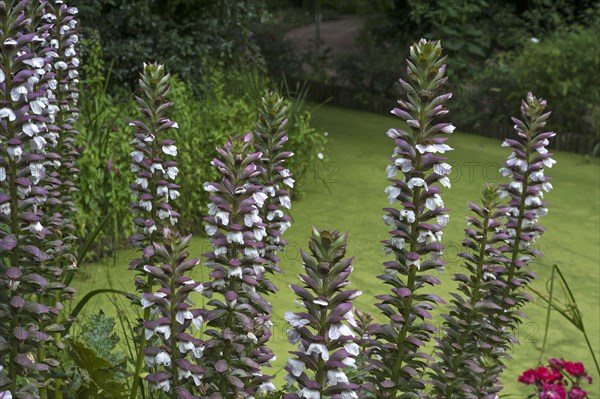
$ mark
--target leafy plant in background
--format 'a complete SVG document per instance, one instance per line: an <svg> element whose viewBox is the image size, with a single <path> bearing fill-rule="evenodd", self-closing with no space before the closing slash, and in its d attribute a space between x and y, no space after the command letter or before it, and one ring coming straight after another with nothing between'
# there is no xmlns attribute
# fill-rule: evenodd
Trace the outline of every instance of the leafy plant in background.
<svg viewBox="0 0 600 399"><path fill-rule="evenodd" d="M438 0L427 3L411 1L410 17L423 30L426 37L434 37L443 41L450 58L449 67L452 77L467 79L472 76L492 53L494 48L513 48L521 42L526 34L525 29L519 24L520 20L518 16L517 5L506 2L501 3L485 0L468 0L459 2L450 0Z"/></svg>
<svg viewBox="0 0 600 399"><path fill-rule="evenodd" d="M530 42L519 51L507 54L498 58L489 67L489 71L481 79L491 78L488 82L496 85L499 79L498 68L508 69L513 84L502 84L500 87L502 98L497 100L514 100L522 96L523 88L527 87L542 95L563 111L554 117L552 123L554 128L567 132L580 133L596 133L599 124L597 105L600 99L598 91L588 89L593 85L589 74L600 68L600 56L596 50L598 46L596 41L597 31L595 27L600 19L600 7L596 12L594 22L590 26L576 25L554 33L537 43ZM494 114L500 104L492 103L490 113ZM578 57L579 62L573 64L565 61L573 57Z"/></svg>
<svg viewBox="0 0 600 399"><path fill-rule="evenodd" d="M76 0L75 4L81 9L82 22L86 29L86 34L91 30L97 30L104 52L103 59L107 67L114 62L111 68L115 78L113 82L117 88L126 85L133 88L137 79L137 66L148 60L153 60L158 53L165 61L168 69L190 83L199 83L199 77L206 74L212 65L233 65L237 68L260 67L264 64L257 45L249 28L250 24L261 20L266 8L263 1L249 0L232 1L196 0L168 0L164 1L142 0Z"/></svg>
<svg viewBox="0 0 600 399"><path fill-rule="evenodd" d="M80 116L76 125L80 133L77 143L81 156L77 165L79 172L76 184L79 189L75 199L78 207L77 219L77 236L86 238L78 252L88 260L116 254L116 250L124 243L126 237L133 232L129 207L131 195L127 188L130 180L129 169L129 147L127 141L122 140L122 132L126 126L125 117L134 114L134 104L128 99L107 93L107 86L111 75L105 75L102 58L103 50L97 37L90 36L83 40L86 56L83 66L83 80L79 106Z"/></svg>
<svg viewBox="0 0 600 399"><path fill-rule="evenodd" d="M409 397L424 389L425 383L421 378L424 372L428 356L420 348L431 339L435 327L420 320L431 319L430 310L442 299L435 295L417 292L427 285L439 284L438 280L426 272L443 268L441 236L448 219L438 184L449 187L450 166L443 161L447 158L439 155L453 149L445 143L454 129L453 125L440 121L448 112L443 106L452 95L445 92L445 57L441 57L441 46L439 42L431 42L423 39L411 47L408 63L408 82L401 80L401 84L407 94L404 100L399 101L400 108L395 108L392 113L408 123L410 130L390 129L387 133L396 143L391 165L386 170L391 183L385 190L390 204L401 203L402 209L386 208L385 223L392 228L389 239L384 242L387 252L393 254L396 260L385 262L385 274L377 277L391 287L391 292L377 297L380 301L377 305L387 319L385 324L377 325L372 329L376 342L373 349L371 381L373 394L381 398ZM394 178L402 170L402 178Z"/></svg>
<svg viewBox="0 0 600 399"><path fill-rule="evenodd" d="M282 397L291 399L332 397L357 398L356 390L359 386L350 382L345 372L346 368L355 366L355 357L359 354L360 348L354 341L354 333L351 326L356 326L352 309L352 300L361 295L361 290L344 290L349 283L348 279L352 271L352 259L343 259L346 251L347 234L326 230L318 231L314 227L309 245L312 256L301 250L301 254L306 275L299 276L304 286L290 285L304 310L296 313L286 312L285 318L292 328L288 332L288 342L298 345L298 350L290 352L294 357L289 358L285 368L288 373L286 379L290 389L296 391Z"/></svg>

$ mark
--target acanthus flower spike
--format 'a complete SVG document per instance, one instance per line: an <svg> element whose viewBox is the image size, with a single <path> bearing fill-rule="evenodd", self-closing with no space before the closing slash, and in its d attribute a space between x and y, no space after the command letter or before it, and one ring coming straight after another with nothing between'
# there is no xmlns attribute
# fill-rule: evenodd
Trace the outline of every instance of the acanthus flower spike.
<svg viewBox="0 0 600 399"><path fill-rule="evenodd" d="M266 234L265 246L262 250L262 255L267 261L265 267L267 272L281 272L277 253L284 250L287 242L281 237L289 227L291 218L288 214L291 206L291 196L289 189L293 188L294 180L291 173L285 166L284 161L294 154L285 152L283 148L288 139L286 132L287 118L287 108L283 99L275 92L269 92L261 100L261 106L259 110L259 118L254 135L253 145L256 151L260 151L262 155L257 164L262 173L257 177L256 183L263 186L262 193L256 193L255 197L259 202L263 202L259 210L259 215L265 224Z"/></svg>
<svg viewBox="0 0 600 399"><path fill-rule="evenodd" d="M77 106L79 94L78 86L80 61L78 57L79 40L76 17L78 10L63 3L46 2L42 20L51 25L44 39L43 44L48 61L48 72L44 77L44 89L49 102L45 111L48 115L46 127L48 132L44 137L43 143L47 144L46 181L46 188L50 193L48 203L52 205L52 214L48 215L52 233L55 237L55 254L54 265L49 269L55 276L60 276L66 286L70 282L77 267L75 248L78 239L75 234L75 216L77 212L74 196L77 190L75 184L79 172L76 163L80 155L76 147L76 140L79 133L75 128L79 110ZM65 286L62 297L69 298L74 290Z"/></svg>
<svg viewBox="0 0 600 399"><path fill-rule="evenodd" d="M28 397L31 387L45 391L44 379L51 366L58 366L58 361L46 355L45 348L53 339L52 332L60 331L61 325L52 325L63 308L61 304L46 306L60 289L67 297L73 291L64 288L52 266L57 255L55 244L50 238L62 222L59 214L53 215L53 206L61 200L55 197L51 189L61 183L47 172L58 167L60 156L53 148L60 132L52 126L59 108L52 104L54 96L51 80L54 75L51 62L56 55L49 46L47 39L51 37L52 21L47 20L47 2L14 1L1 6L0 23L4 28L1 46L3 60L0 71L0 188L0 239L4 260L0 265L0 302L7 305L2 311L3 316L0 325L0 340L6 344L0 346L0 356L4 367L0 371L0 392L18 397Z"/></svg>
<svg viewBox="0 0 600 399"><path fill-rule="evenodd" d="M168 134L178 125L166 116L173 103L166 101L170 91L169 77L162 64L145 64L139 82L141 95L135 98L145 119L129 123L136 129L131 144L133 146L131 171L135 174L135 181L131 186L136 200L130 205L135 214L134 222L137 230L130 240L141 252L141 257L130 262L130 268L139 273L135 280L137 288L142 292L140 302L143 309L143 328L141 333L131 394L136 396L144 361L151 372L145 378L151 388L169 393L173 398L192 397L192 392L203 384L204 369L194 363L203 356L204 343L190 334L202 327L204 316L203 310L194 308L189 296L194 292L202 293L204 286L189 277L190 271L200 262L196 259L188 259L188 254L185 250L192 236L181 238L175 230L179 215L173 207L174 200L178 197L179 187L175 182L176 175L169 172L176 164L177 147Z"/></svg>
<svg viewBox="0 0 600 399"><path fill-rule="evenodd" d="M245 217L245 221L249 221L261 219L265 225L264 246L260 248L247 250L248 255L259 256L265 259L264 270L259 270L260 276L257 291L267 295L275 292L277 288L269 278L275 272L281 273L279 254L285 250L287 243L283 236L292 223L289 213L291 206L291 195L289 191L294 185L292 174L285 166L286 160L294 154L284 151L284 146L288 139L286 132L287 118L287 107L283 98L275 92L268 92L261 100L261 104L259 108L259 116L252 142L254 150L261 153L261 157L255 162L260 172L252 182L262 189L252 195L258 206L257 211ZM254 332L257 338L255 343L248 346L248 354L260 351L260 347L264 346L271 337L270 324L265 324L265 328ZM269 357L258 356L267 361L263 366L268 365ZM271 389L271 385L264 385L262 390ZM263 318L270 315L258 315Z"/></svg>
<svg viewBox="0 0 600 399"><path fill-rule="evenodd" d="M248 396L274 388L270 381L271 377L262 373L261 369L276 357L265 344L270 337L272 324L270 319L271 305L261 294L260 289L265 283L263 278L266 260L259 255L263 249L266 226L258 213L263 201L256 194L262 194L262 187L253 183L261 173L256 163L262 156L262 152L252 152L252 133L239 137L235 137L216 150L220 157L211 162L221 176L220 181L204 183L204 189L211 194L205 228L213 247L212 251L204 254L207 259L205 263L211 270L210 280L206 285L205 294L212 298L208 303L207 323L206 362L207 395L220 394L225 397Z"/></svg>
<svg viewBox="0 0 600 399"><path fill-rule="evenodd" d="M290 388L295 386L296 392L284 395L285 399L313 398L317 399L330 397L337 398L356 399L359 386L350 379L346 369L355 367L355 361L360 352L353 329L357 327L353 312L352 301L360 295L360 291L343 289L350 284L349 277L352 271L352 259L344 259L347 242L347 235L334 231L313 229L309 246L312 256L301 250L305 274L299 276L303 286L290 285L304 310L295 313L287 312L285 318L291 327L288 331L288 339L290 343L297 345L297 351L292 351L285 368L287 372L286 380Z"/></svg>
<svg viewBox="0 0 600 399"><path fill-rule="evenodd" d="M446 143L455 126L440 120L448 113L444 106L452 95L444 90L447 81L445 59L439 42L422 39L411 46L407 69L408 81L399 80L406 97L398 102L399 106L391 112L407 123L409 130L391 129L386 134L395 141L396 147L386 172L391 184L385 190L390 204L400 206L385 209L384 221L391 229L389 239L384 241L386 253L394 255L395 260L384 263L386 273L378 277L391 287L391 292L377 297L380 301L377 306L389 320L385 324L373 326L372 331L376 340L371 360L373 369L370 377L374 396L381 398L395 398L404 395L415 395L426 386L423 377L428 357L422 348L431 339L436 327L423 321L431 318L430 312L441 299L434 295L425 295L417 292L426 285L439 284L439 280L427 273L433 270L443 271L444 262L441 258L443 247L441 243L442 231L449 219L441 195L440 186L450 187L449 173L451 168L443 154L453 149Z"/></svg>
<svg viewBox="0 0 600 399"><path fill-rule="evenodd" d="M500 172L509 178L509 183L500 185L500 193L502 197L508 197L507 218L503 228L507 236L505 250L507 258L505 273L500 273L497 279L504 283L502 290L494 297L494 303L500 308L490 316L491 322L498 330L504 332L496 346L501 349L501 355L493 354L485 358L486 372L492 375L487 379L491 382L481 388L497 390L491 387L492 383L497 385L503 370L503 355L516 340L512 334L521 322L522 314L520 309L529 302L530 296L523 291L535 277L528 267L531 262L543 254L533 245L545 230L538 222L548 211L548 204L544 199L544 193L552 190L551 178L545 175L545 171L556 163L547 149L550 140L556 133L544 130L551 113L546 110L547 103L544 99L535 97L532 93L528 93L520 108L522 119L512 118L516 135L516 139L506 139L502 145L513 150Z"/></svg>
<svg viewBox="0 0 600 399"><path fill-rule="evenodd" d="M472 397L492 397L500 390L494 386L494 381L486 383L488 387L482 387L482 382L488 380L490 373L480 366L480 358L487 355L502 356L503 351L499 351L496 345L503 333L490 322L490 314L498 311L499 307L494 303L494 298L506 285L496 276L505 274L507 259L504 253L504 242L509 236L503 232L503 221L507 213L506 208L500 204L498 187L494 185L485 185L482 191L483 197L481 206L469 202L469 208L475 214L467 218L466 236L462 244L466 251L458 255L464 259L468 274L457 273L452 278L458 282L459 293L454 294L449 307L449 313L444 315L443 335L437 339L436 354L439 361L432 364L433 398Z"/></svg>

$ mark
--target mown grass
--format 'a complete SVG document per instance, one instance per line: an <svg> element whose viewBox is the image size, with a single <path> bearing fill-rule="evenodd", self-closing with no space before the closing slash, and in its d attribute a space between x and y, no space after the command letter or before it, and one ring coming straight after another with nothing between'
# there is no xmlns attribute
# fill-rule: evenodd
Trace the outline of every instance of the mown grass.
<svg viewBox="0 0 600 399"><path fill-rule="evenodd" d="M315 166L306 179L305 196L292 205L293 226L286 234L290 244L288 251L282 256L282 266L286 274L274 277L281 290L272 300L274 307L273 348L278 356L273 372L279 371L286 362L289 348L285 338L286 324L283 317L285 311L297 309L288 286L302 269L297 249L306 247L311 226L349 231L348 255L354 257L353 286L362 290L363 294L357 301L358 306L377 315L372 298L386 289L375 277L382 272L382 263L385 258L379 242L387 236L380 209L388 204L383 190L386 186L385 169L395 144L384 133L391 127L398 125L398 119L326 106L314 111L313 125L330 135L331 141L324 163ZM600 275L600 233L599 228L600 186L599 161L579 155L558 152L555 157L558 163L546 174L554 177L554 189L546 198L552 204L549 215L541 221L548 230L538 245L545 256L532 266L539 277L534 286L544 291L553 263L558 265L571 285L596 353L600 350L600 322L598 318ZM464 218L467 214L466 202L479 200L480 187L484 181L501 182L497 169L509 153L497 140L455 132L450 141L455 150L448 155L455 169L451 177L454 186L442 194L452 216L443 236L447 248L445 256L449 263L436 292L446 299L455 286L449 275L462 269L457 255L463 235ZM536 365L540 350L546 321L546 308L539 299L524 309L529 316L517 333L522 345L514 347L512 360L504 377L506 388L504 393L522 399L530 392L515 381L521 371ZM135 254L130 250L123 250L114 263L112 258L100 263L83 266L74 283L81 295L93 289L109 286L131 290L133 274L127 270L127 263ZM558 314L553 313L546 351L546 357L563 357L575 361L583 361L590 371L594 369L592 359L581 334ZM91 302L85 310L89 313L101 309L110 314L116 314L110 299L105 297ZM203 238L195 238L191 250L192 256L198 256L209 248ZM596 383L591 397L600 397L598 375L592 371ZM121 302L122 311L132 311L126 302ZM280 370L275 381L282 383L284 372ZM201 267L196 270L198 279L206 271ZM562 300L564 296L560 288L556 297ZM182 182L180 184L198 184L202 182Z"/></svg>

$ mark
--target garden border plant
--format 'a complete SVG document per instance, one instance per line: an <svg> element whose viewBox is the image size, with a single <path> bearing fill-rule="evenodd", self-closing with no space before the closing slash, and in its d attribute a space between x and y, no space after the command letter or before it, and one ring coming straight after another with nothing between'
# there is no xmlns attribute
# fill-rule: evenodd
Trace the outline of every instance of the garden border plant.
<svg viewBox="0 0 600 399"><path fill-rule="evenodd" d="M297 346L286 366L288 386L284 393L277 391L265 369L276 356L269 347L272 307L267 297L277 290L269 275L280 271L278 253L285 250L284 232L290 225L290 189L294 182L288 166L292 152L285 150L288 109L285 100L275 93L266 93L258 107L257 129L249 133L233 132L211 163L218 179L202 186L209 194L208 215L203 221L213 249L205 255L209 281L195 282L190 275L200 262L185 251L192 236L181 237L177 231L179 215L173 205L179 194L174 133L178 124L167 117L174 104L169 102L170 76L160 64L144 64L136 99L142 118L131 123L135 130L132 145L134 233L129 241L140 252L130 264L139 294L123 293L142 309L142 319L133 330L136 350L129 399L151 395L173 399L277 397L314 399L395 398L498 397L504 363L529 296L523 291L535 277L528 266L540 253L531 245L545 230L536 223L548 212L543 193L553 189L544 171L555 163L546 147L555 134L544 129L549 116L545 101L529 93L521 105L522 119L513 118L517 138L502 143L512 151L501 171L509 183L484 187L481 206L469 202L471 212L463 243L466 274L455 274L460 289L453 296L432 357L423 350L437 330L427 320L443 300L425 289L440 282L428 272L444 269L442 231L449 219L439 186L450 188L450 168L443 154L452 149L446 142L455 127L447 121L446 65L440 42L423 39L411 46L406 80L399 80L406 95L392 113L407 123L408 130L397 128L387 131L396 145L386 172L391 184L385 190L391 206L385 209L384 222L392 228L383 247L395 260L385 262L381 279L389 289L376 297L385 322L378 324L351 304L360 292L348 288L352 259L344 259L347 234L314 228L309 245L312 256L302 252L305 275L299 276L303 286L291 285L303 309L285 316L291 327L287 338ZM76 117L78 60L75 56L75 10L57 1L0 1L3 33L0 85L0 241L0 399L62 398L64 389L58 358L72 320L61 326L62 301L74 292L62 283L62 273L73 259L72 221L60 215L73 210L71 175L76 174L73 121ZM546 386L574 375L571 391L580 399L588 396L579 385L586 372L580 364L554 362L562 377L522 377L525 383L534 382L544 396L561 388ZM192 304L194 295L211 298L202 309ZM67 353L79 356L74 344Z"/></svg>

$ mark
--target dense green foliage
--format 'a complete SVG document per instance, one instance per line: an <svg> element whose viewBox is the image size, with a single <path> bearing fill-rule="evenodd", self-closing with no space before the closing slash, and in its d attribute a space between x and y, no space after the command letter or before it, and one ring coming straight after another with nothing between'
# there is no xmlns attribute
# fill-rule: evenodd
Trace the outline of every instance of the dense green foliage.
<svg viewBox="0 0 600 399"><path fill-rule="evenodd" d="M498 54L490 59L482 70L476 74L474 83L468 96L458 97L460 113L463 121L478 127L487 121L497 124L508 124L508 120L501 120L501 115L516 112L515 100L531 89L548 99L557 108L553 119L550 123L552 129L566 133L600 133L600 92L595 88L597 71L600 70L600 51L597 26L600 21L600 9L598 9L590 25L575 25L559 30L538 41L529 41L517 50Z"/></svg>
<svg viewBox="0 0 600 399"><path fill-rule="evenodd" d="M104 51L104 58L108 66L114 61L113 72L118 83L134 84L138 71L138 65L149 60L163 61L171 71L186 80L195 81L207 66L216 62L241 65L262 65L262 60L248 28L250 23L258 21L265 11L263 1L257 0L228 1L224 0L78 0L73 3L79 8L84 32L89 35L90 31L95 30L99 33Z"/></svg>
<svg viewBox="0 0 600 399"><path fill-rule="evenodd" d="M102 51L97 42L91 40L88 62L84 67L86 78L81 96L80 143L84 149L79 163L81 172L79 182L81 189L78 196L79 210L78 218L79 236L93 240L93 256L107 255L125 241L132 231L129 207L131 196L129 188L130 174L129 170L130 156L129 140L131 128L126 124L133 119L136 111L132 98L118 93L112 94L108 92L106 79L102 74ZM193 93L192 84L178 79L172 80L172 100L177 104L171 116L181 126L174 135L179 147L180 173L186 184L182 185L179 211L182 215L180 223L183 231L198 232L202 230L202 222L208 197L201 185L191 183L214 179L216 173L209 163L216 155L214 148L232 135L248 132L254 129L258 116L256 111L262 94L272 84L258 73L223 72L216 69L202 76L197 85L200 94ZM294 93L288 91L290 96L286 100L289 111L288 136L287 149L302 155L291 159L290 168L294 170L297 183L293 194L301 195L304 175L320 161L317 156L324 151L327 137L310 126L311 115L302 106L303 102L302 91Z"/></svg>

